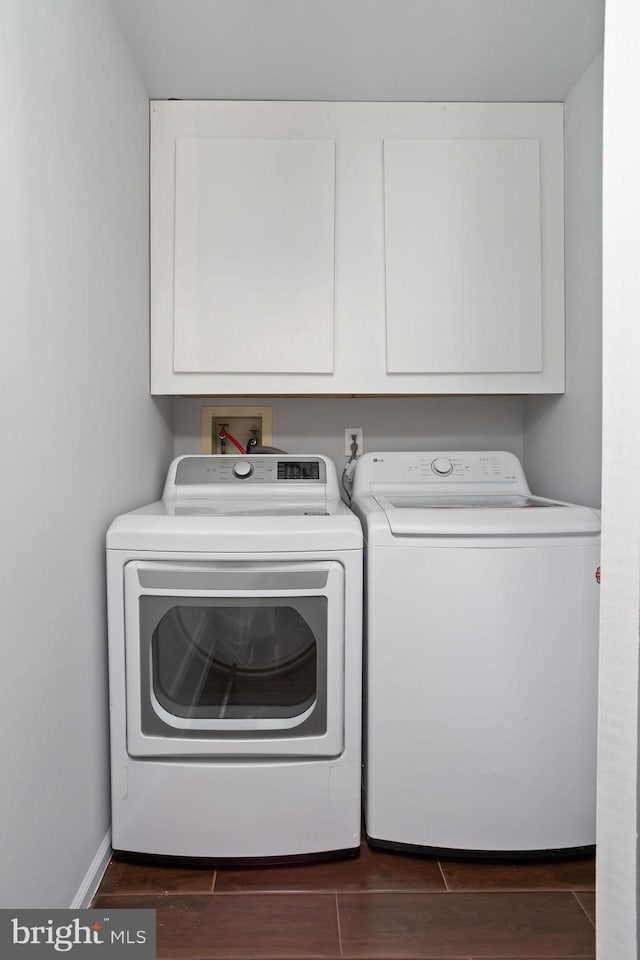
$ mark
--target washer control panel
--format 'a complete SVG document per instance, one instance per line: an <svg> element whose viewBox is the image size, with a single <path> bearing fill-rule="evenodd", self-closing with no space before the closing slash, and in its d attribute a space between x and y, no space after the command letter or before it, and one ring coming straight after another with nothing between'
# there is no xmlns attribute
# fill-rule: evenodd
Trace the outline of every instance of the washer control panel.
<svg viewBox="0 0 640 960"><path fill-rule="evenodd" d="M367 453L360 458L355 472L353 496L364 496L374 488L379 489L402 489L408 484L435 492L441 488L457 493L480 491L488 492L492 485L498 492L528 493L528 487L518 458L506 451L450 451L394 452Z"/></svg>

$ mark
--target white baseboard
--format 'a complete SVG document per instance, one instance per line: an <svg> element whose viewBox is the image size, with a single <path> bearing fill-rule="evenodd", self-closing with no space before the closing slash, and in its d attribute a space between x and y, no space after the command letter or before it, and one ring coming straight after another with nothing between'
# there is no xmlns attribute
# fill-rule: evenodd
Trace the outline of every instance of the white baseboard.
<svg viewBox="0 0 640 960"><path fill-rule="evenodd" d="M97 890L111 858L112 853L111 842L111 829L105 836L71 904L69 909L83 909L88 908Z"/></svg>

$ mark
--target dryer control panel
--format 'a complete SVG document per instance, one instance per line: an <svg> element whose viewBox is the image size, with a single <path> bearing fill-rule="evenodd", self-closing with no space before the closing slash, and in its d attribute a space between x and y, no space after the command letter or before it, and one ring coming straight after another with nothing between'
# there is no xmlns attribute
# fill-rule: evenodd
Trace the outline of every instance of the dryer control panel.
<svg viewBox="0 0 640 960"><path fill-rule="evenodd" d="M176 497L199 497L226 493L225 487L233 490L233 496L242 495L242 490L250 490L252 496L276 495L285 489L291 493L297 491L302 494L306 491L328 498L339 498L339 492L336 470L333 462L323 456L273 454L228 456L215 455L187 455L176 459L170 466L163 494L163 499L172 499Z"/></svg>
<svg viewBox="0 0 640 960"><path fill-rule="evenodd" d="M326 482L326 467L324 462L316 457L302 459L282 456L250 456L202 455L204 456L188 456L181 459L176 468L175 475L175 486L228 483L236 481L259 483L298 482L307 482L322 483Z"/></svg>

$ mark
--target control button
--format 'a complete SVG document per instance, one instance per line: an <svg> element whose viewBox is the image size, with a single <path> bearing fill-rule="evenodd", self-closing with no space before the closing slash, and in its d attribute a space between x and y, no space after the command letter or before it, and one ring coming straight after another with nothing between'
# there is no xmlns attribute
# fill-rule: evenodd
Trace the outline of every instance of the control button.
<svg viewBox="0 0 640 960"><path fill-rule="evenodd" d="M434 473L439 476L449 476L453 471L453 465L450 460L443 458L435 458L431 464L431 468Z"/></svg>
<svg viewBox="0 0 640 960"><path fill-rule="evenodd" d="M253 466L251 462L246 460L240 460L234 464L232 473L237 479L245 479L249 477L253 474Z"/></svg>

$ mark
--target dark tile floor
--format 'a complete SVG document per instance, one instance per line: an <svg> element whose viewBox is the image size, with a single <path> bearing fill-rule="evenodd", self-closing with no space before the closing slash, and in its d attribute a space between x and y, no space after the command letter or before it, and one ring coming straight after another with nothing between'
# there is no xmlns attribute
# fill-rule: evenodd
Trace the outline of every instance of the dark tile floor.
<svg viewBox="0 0 640 960"><path fill-rule="evenodd" d="M92 905L99 908L143 907L157 910L158 957L167 960L307 960L311 958L350 958L386 960L421 958L445 960L592 960L595 955L594 900L594 859L524 864L508 864L421 859L370 851L364 844L357 860L284 867L206 870L147 866L114 861L110 864Z"/></svg>

